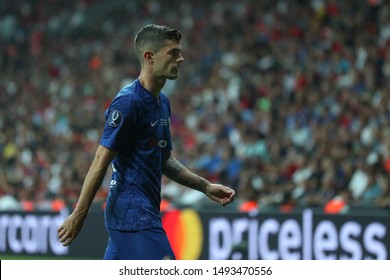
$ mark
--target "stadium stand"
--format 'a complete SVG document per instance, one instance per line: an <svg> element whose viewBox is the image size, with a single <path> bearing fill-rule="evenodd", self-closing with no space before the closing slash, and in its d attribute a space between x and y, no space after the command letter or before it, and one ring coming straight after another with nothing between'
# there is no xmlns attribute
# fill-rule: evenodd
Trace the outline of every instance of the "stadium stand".
<svg viewBox="0 0 390 280"><path fill-rule="evenodd" d="M287 212L299 206L316 207L333 212L339 208L328 205L343 199L343 206L377 209L390 207L390 47L390 6L383 1L336 1L332 0L272 1L238 1L174 0L162 1L42 0L38 1L4 0L0 6L0 164L0 209L57 210L66 205L74 205L100 136L106 107L119 88L137 76L139 69L133 53L132 36L139 27L148 22L171 25L183 31L184 62L179 80L167 84L165 89L170 98L173 110L171 125L175 153L187 166L208 178L234 187L238 195L236 207L246 212L251 204L261 209L271 206ZM165 179L162 194L165 202L180 205L209 205L202 197ZM99 205L103 204L109 183L109 173L95 201Z"/></svg>

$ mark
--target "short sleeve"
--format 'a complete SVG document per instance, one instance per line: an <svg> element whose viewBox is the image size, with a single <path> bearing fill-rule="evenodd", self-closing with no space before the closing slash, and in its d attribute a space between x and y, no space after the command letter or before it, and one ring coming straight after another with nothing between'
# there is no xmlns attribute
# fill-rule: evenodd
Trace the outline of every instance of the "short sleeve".
<svg viewBox="0 0 390 280"><path fill-rule="evenodd" d="M137 109L136 103L132 94L127 94L116 97L112 102L105 114L106 121L100 144L104 146L117 152L119 152L125 148L130 142L132 133L134 133L134 125L137 114Z"/></svg>

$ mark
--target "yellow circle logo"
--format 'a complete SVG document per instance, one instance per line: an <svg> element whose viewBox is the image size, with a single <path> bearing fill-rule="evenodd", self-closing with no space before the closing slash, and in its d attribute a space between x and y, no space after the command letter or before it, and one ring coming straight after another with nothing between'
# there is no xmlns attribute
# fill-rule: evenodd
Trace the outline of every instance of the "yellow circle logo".
<svg viewBox="0 0 390 280"><path fill-rule="evenodd" d="M199 259L202 251L203 243L203 230L202 223L198 214L192 209L179 210L175 209L176 210L169 211L164 214L162 218L162 222L173 250L178 260L194 260Z"/></svg>

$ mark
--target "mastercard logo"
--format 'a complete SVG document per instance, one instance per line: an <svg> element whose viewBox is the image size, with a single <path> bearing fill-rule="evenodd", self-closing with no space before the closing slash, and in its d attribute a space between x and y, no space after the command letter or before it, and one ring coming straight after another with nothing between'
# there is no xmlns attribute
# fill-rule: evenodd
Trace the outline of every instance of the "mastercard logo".
<svg viewBox="0 0 390 280"><path fill-rule="evenodd" d="M165 213L162 219L162 223L176 257L179 260L194 260L199 259L202 251L203 243L203 227L199 216L193 209L177 210L176 209Z"/></svg>

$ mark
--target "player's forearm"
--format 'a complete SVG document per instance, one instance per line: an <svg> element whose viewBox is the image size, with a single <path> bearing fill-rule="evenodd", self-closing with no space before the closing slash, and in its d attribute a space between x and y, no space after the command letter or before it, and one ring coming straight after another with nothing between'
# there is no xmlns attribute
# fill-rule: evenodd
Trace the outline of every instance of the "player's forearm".
<svg viewBox="0 0 390 280"><path fill-rule="evenodd" d="M76 207L75 212L83 215L87 214L95 196L97 192L101 185L107 170L108 166L114 156L108 154L105 148L99 147L94 159L86 176L83 185Z"/></svg>
<svg viewBox="0 0 390 280"><path fill-rule="evenodd" d="M89 171L86 177L79 197L75 211L81 214L87 214L94 198L97 192L100 187L106 172L105 168L95 166L94 162L91 166Z"/></svg>
<svg viewBox="0 0 390 280"><path fill-rule="evenodd" d="M205 193L207 186L211 183L204 178L192 172L174 157L172 155L165 161L163 170L165 176L178 183L185 186Z"/></svg>

